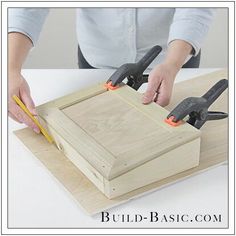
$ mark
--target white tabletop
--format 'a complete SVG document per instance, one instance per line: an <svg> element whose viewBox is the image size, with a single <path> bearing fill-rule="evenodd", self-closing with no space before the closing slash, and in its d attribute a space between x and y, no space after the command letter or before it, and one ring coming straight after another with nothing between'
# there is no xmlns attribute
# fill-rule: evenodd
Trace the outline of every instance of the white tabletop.
<svg viewBox="0 0 236 236"><path fill-rule="evenodd" d="M212 169L154 192L133 200L109 210L109 214L124 214L149 216L151 211L159 212L159 216L173 214L180 215L187 214L191 217L197 214L205 215L209 214L214 215L221 215L221 222L189 222L185 223L161 222L153 222L145 221L137 223L124 223L120 222L116 223L113 222L101 223L101 213L93 217L88 216L43 165L16 137L11 131L21 128L25 126L10 120L9 123L9 227L60 227L64 228L97 227L215 227L227 227L227 165L223 165ZM101 81L107 80L113 71L109 70L70 70L24 70L23 74L29 83L34 101L37 105L64 95ZM177 77L176 82L188 79L217 70L218 69L182 69ZM139 89L144 92L146 84Z"/></svg>

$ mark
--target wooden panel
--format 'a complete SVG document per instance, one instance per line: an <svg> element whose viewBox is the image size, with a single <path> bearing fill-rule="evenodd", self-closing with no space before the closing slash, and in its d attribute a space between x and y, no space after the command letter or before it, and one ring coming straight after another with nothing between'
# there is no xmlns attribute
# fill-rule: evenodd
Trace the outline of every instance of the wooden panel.
<svg viewBox="0 0 236 236"><path fill-rule="evenodd" d="M66 107L87 99L93 96L95 96L102 93L107 91L106 87L105 89L104 87L104 83L99 83L97 84L81 90L62 97L56 99L47 103L41 105L36 108L41 109L43 108L41 107L52 107L62 109Z"/></svg>
<svg viewBox="0 0 236 236"><path fill-rule="evenodd" d="M174 149L164 154L159 157L147 162L142 165L137 167L126 173L110 181L104 179L106 191L106 195L111 199L117 197L133 190L144 186L151 183L165 178L181 172L191 168L195 167L199 164L200 146L200 137L192 141Z"/></svg>
<svg viewBox="0 0 236 236"><path fill-rule="evenodd" d="M175 135L175 133L179 133L186 132L186 136L182 137L185 141L190 137L194 139L194 138L199 137L199 130L196 129L187 123L185 123L179 126L175 127L171 126L163 121L167 116L169 112L167 109L160 106L153 102L147 105L143 105L141 101L142 101L142 94L137 92L128 86L122 86L122 87L116 90L110 91L115 95L116 95L121 99L130 105L134 107L145 115L150 119L155 122L158 126L167 131Z"/></svg>
<svg viewBox="0 0 236 236"><path fill-rule="evenodd" d="M49 131L54 138L55 136L55 142L58 148L74 165L80 169L80 170L100 191L104 192L104 177L100 174L98 170L93 167L77 150L72 147L70 143L69 143L65 140L53 129L49 126Z"/></svg>
<svg viewBox="0 0 236 236"><path fill-rule="evenodd" d="M148 185L133 191L120 197L110 200L103 195L63 154L53 145L50 145L42 135L37 135L28 128L16 131L14 132L19 138L46 167L51 172L53 176L59 180L62 184L72 195L85 210L90 214L94 214L117 205L148 192L156 190L169 184L216 166L228 160L228 138L227 134L228 126L227 118L223 120L215 121L209 121L202 127L200 164L196 167L172 176ZM223 70L199 77L190 81L187 81L176 84L175 83L173 96L170 104L167 108L170 110L177 105L180 101L189 96L200 96L215 83L220 79L227 78L227 73ZM227 112L227 94L226 92L212 105L212 109L214 109Z"/></svg>
<svg viewBox="0 0 236 236"><path fill-rule="evenodd" d="M187 165L188 169L196 166L196 161L195 157L199 158L199 154L200 146L194 143L191 146L194 152L190 157L188 150L189 143L194 137L199 136L199 131L186 124L179 127L170 127L166 124L159 124L151 119L147 114L142 111L143 105L138 108L130 102L128 104L123 98L132 94L135 100L139 94L132 90L123 89L126 93L120 93L123 97L119 96L109 91L103 93L95 96L91 93L89 98L60 110L58 108L39 106L38 111L39 115L46 121L47 128L54 138L58 148L109 198L113 198L150 183L185 170ZM156 105L153 109L163 118L160 122L164 123L163 110L165 110ZM170 158L172 161L173 155L177 161L175 165L170 165ZM149 172L142 178L142 181L136 181L142 176L144 172ZM152 174L153 168L157 170ZM169 171L158 171L160 169ZM115 180L110 183L110 179ZM158 162L154 159L160 159ZM149 166L150 172L147 171ZM68 100L66 96L64 100Z"/></svg>
<svg viewBox="0 0 236 236"><path fill-rule="evenodd" d="M98 143L111 153L116 158L109 174L109 179L112 179L128 171L173 149L200 136L200 132L187 123L178 127L172 127L164 122L167 111L153 103L145 106L141 104L140 94L126 86L114 91L120 90L118 97L116 92L110 91L90 98L81 102L68 107L62 110L65 114L79 126ZM149 108L150 115L146 113L144 107ZM139 105L132 101L137 101ZM134 98L131 101L130 97Z"/></svg>
<svg viewBox="0 0 236 236"><path fill-rule="evenodd" d="M93 139L82 129L66 116L60 110L56 108L45 107L41 106L37 111L41 118L45 120L48 126L47 127L49 131L54 130L54 139L57 139L57 135L61 136L68 144L86 160L93 166L105 177L109 179L109 174L115 160L115 157L102 146L100 145ZM67 146L63 147L62 143L57 143L59 150L69 152L66 148ZM70 159L70 152L68 156Z"/></svg>

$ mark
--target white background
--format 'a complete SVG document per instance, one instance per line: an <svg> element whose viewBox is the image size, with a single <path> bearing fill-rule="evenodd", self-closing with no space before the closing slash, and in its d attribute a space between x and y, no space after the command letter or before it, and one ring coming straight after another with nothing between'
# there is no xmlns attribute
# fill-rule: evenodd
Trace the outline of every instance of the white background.
<svg viewBox="0 0 236 236"><path fill-rule="evenodd" d="M51 9L48 17L45 22L40 38L37 45L27 58L24 68L74 68L78 68L77 63L77 50L76 25L75 9ZM222 68L227 66L228 38L228 10L225 8L217 8L214 19L205 42L202 48L202 55L200 67L209 68Z"/></svg>

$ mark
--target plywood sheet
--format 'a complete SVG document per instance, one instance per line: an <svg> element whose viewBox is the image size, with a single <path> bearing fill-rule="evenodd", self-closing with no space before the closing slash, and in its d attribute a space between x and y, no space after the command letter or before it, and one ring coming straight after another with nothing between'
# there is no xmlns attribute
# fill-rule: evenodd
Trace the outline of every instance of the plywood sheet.
<svg viewBox="0 0 236 236"><path fill-rule="evenodd" d="M110 200L105 197L68 159L53 145L49 144L42 135L37 135L27 128L20 130L14 132L18 137L46 167L72 195L85 210L90 214L94 214L103 210L122 203L147 192L156 190L166 185L190 176L218 165L226 161L228 156L227 149L228 144L227 133L227 119L207 122L202 128L202 136L201 149L200 164L199 166L175 175L133 191L120 197ZM218 71L205 76L202 76L189 81L182 82L175 85L174 92L171 103L167 108L170 110L179 102L184 98L190 96L199 96L201 95L216 82L220 79L227 78L226 71ZM227 112L227 93L225 92L216 102L211 108Z"/></svg>

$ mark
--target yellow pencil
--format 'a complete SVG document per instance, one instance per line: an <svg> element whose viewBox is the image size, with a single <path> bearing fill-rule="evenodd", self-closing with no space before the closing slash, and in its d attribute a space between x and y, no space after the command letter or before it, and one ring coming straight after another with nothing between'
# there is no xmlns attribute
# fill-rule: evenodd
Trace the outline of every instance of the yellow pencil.
<svg viewBox="0 0 236 236"><path fill-rule="evenodd" d="M48 141L50 143L54 142L53 141L53 139L48 133L42 126L39 122L30 112L20 99L15 95L13 95L13 98L15 101L21 108L33 121L38 127L39 128L41 132L45 137Z"/></svg>

